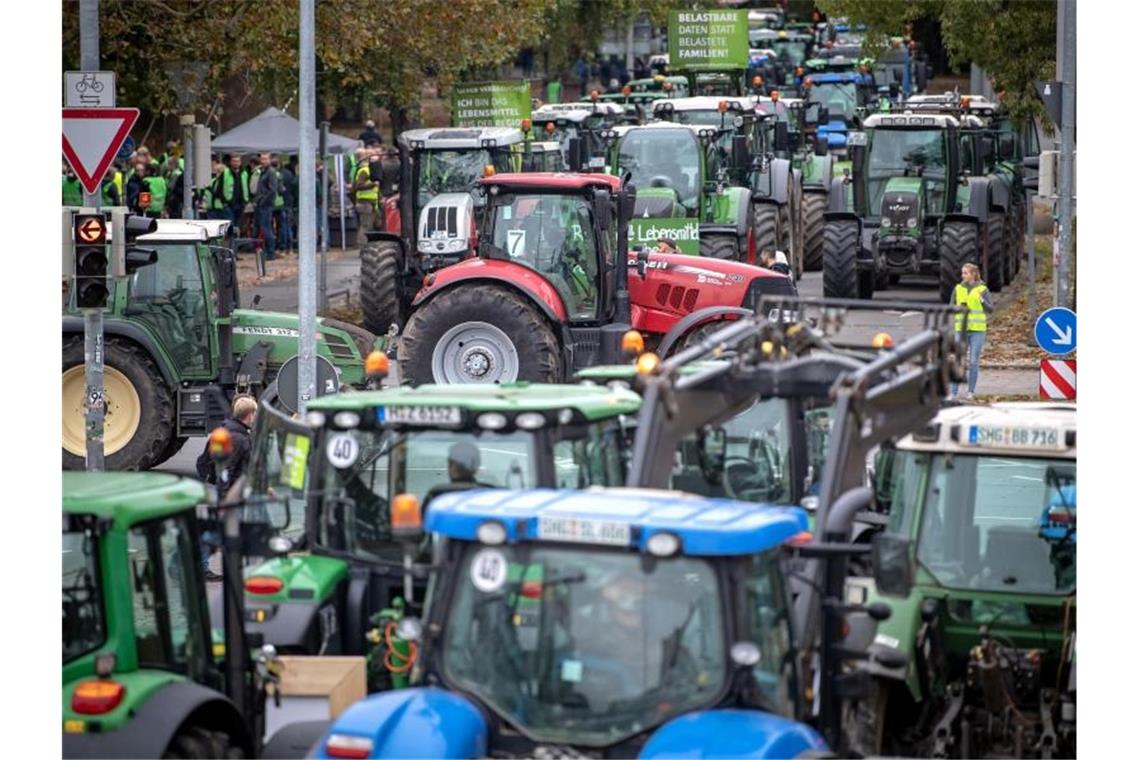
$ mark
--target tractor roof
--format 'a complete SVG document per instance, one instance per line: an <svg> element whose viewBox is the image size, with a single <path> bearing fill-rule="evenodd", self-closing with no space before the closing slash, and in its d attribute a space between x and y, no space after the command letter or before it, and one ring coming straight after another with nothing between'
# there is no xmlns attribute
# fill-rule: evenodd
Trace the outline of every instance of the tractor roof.
<svg viewBox="0 0 1140 760"><path fill-rule="evenodd" d="M523 136L520 130L514 127L451 127L447 128L416 129L400 133L399 142L407 147L423 149L475 149L484 147L483 140L495 140L495 146L504 146L522 142Z"/></svg>
<svg viewBox="0 0 1140 760"><path fill-rule="evenodd" d="M518 413L524 411L555 411L567 408L575 409L589 420L603 419L623 414L634 414L640 409L640 397L631 391L594 386L567 384L534 384L520 382L500 385L422 385L414 388L404 386L376 391L367 391L338 394L318 398L308 405L309 410L326 412L351 411L394 406L454 406L474 412Z"/></svg>
<svg viewBox="0 0 1140 760"><path fill-rule="evenodd" d="M749 555L771 549L808 528L807 514L799 507L782 507L695 496L671 491L642 489L592 489L581 491L546 489L520 490L490 490L483 489L442 495L434 499L425 517L425 531L474 542L480 523L497 520L506 530L507 542L551 541L626 546L644 551L650 538L657 533L668 532L680 538L682 554L700 556L728 556ZM597 541L581 538L587 530L600 537Z"/></svg>
<svg viewBox="0 0 1140 760"><path fill-rule="evenodd" d="M207 242L212 239L221 238L229 227L230 223L224 220L200 220L158 219L155 232L140 236L137 240L141 242Z"/></svg>
<svg viewBox="0 0 1140 760"><path fill-rule="evenodd" d="M602 173L534 172L526 173L509 173L497 174L479 179L479 185L502 185L513 189L550 190L563 189L580 190L592 187L609 187L613 192L619 189L621 181L618 177Z"/></svg>
<svg viewBox="0 0 1140 760"><path fill-rule="evenodd" d="M1005 456L1076 458L1076 404L1057 402L1000 402L986 406L966 405L943 408L925 429L902 438L898 444L899 449L919 451L951 452L965 454L998 454ZM1012 431L1030 431L1023 434Z"/></svg>
<svg viewBox="0 0 1140 760"><path fill-rule="evenodd" d="M63 477L62 501L64 513L89 514L112 519L118 528L125 529L139 522L164 517L190 509L207 500L206 487L198 481L165 473L140 472L64 472Z"/></svg>
<svg viewBox="0 0 1140 760"><path fill-rule="evenodd" d="M945 129L949 127L958 127L958 120L954 117L946 114L914 113L905 111L901 113L877 113L867 116L863 122L863 128L934 128Z"/></svg>
<svg viewBox="0 0 1140 760"><path fill-rule="evenodd" d="M717 111L721 102L727 102L729 110L752 112L755 107L755 99L741 96L692 96L682 98L658 99L653 102L653 109L656 113L658 108L662 108L685 112L690 111Z"/></svg>
<svg viewBox="0 0 1140 760"><path fill-rule="evenodd" d="M600 101L594 104L579 102L568 103L546 104L534 110L531 116L532 122L549 121L559 119L575 122L580 122L594 114L619 116L625 111L618 105L612 102Z"/></svg>
<svg viewBox="0 0 1140 760"><path fill-rule="evenodd" d="M822 84L849 83L858 84L865 83L869 84L872 80L870 75L853 72L848 72L828 71L820 73L813 73L809 75L814 84Z"/></svg>
<svg viewBox="0 0 1140 760"><path fill-rule="evenodd" d="M712 128L706 126L682 124L664 121L655 121L644 124L638 125L617 125L613 128L619 138L626 136L630 131L665 130L688 130L698 137L701 130L708 130Z"/></svg>

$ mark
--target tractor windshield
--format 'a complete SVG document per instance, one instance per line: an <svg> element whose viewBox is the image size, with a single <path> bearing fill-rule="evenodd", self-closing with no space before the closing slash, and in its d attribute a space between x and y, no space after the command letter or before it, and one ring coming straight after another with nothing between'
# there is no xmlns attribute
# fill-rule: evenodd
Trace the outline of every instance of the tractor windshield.
<svg viewBox="0 0 1140 760"><path fill-rule="evenodd" d="M849 82L815 84L809 91L808 102L817 102L828 109L830 118L834 120L842 120L850 126L854 124L857 104L857 93L856 84Z"/></svg>
<svg viewBox="0 0 1140 760"><path fill-rule="evenodd" d="M807 43L804 41L784 39L770 40L770 48L776 51L778 57L782 63L789 64L796 66L801 64L807 59Z"/></svg>
<svg viewBox="0 0 1140 760"><path fill-rule="evenodd" d="M98 542L93 532L76 527L72 529L67 525L65 517L65 529L63 533L62 573L63 621L63 662L68 662L99 647L105 639L105 625L97 554Z"/></svg>
<svg viewBox="0 0 1140 760"><path fill-rule="evenodd" d="M462 624L444 625L443 666L445 676L463 690L474 695L534 741L605 747L654 727L675 716L709 704L722 690L726 672L724 615L717 574L707 560L682 555L649 562L639 554L596 547L573 548L524 545L499 547L469 546L460 562L447 617Z"/></svg>
<svg viewBox="0 0 1140 760"><path fill-rule="evenodd" d="M558 291L572 320L589 320L596 317L598 301L599 261L590 204L584 195L528 194L503 197L495 206L491 221L493 228L491 240L499 256L533 269L544 276Z"/></svg>
<svg viewBox="0 0 1140 760"><path fill-rule="evenodd" d="M669 119L675 123L704 126L732 128L734 113L720 113L715 107L707 110L694 110L674 111Z"/></svg>
<svg viewBox="0 0 1140 760"><path fill-rule="evenodd" d="M943 586L958 589L973 589L1008 593L1069 594L1075 589L1076 520L1074 491L1076 474L1074 460L1019 457L927 454L901 451L892 469L899 474L892 490L891 519L895 525L907 522L898 512L910 512L912 521L919 514L917 559ZM919 490L914 483L925 474L925 487Z"/></svg>
<svg viewBox="0 0 1140 760"><path fill-rule="evenodd" d="M678 202L685 207L690 217L697 214L701 185L701 149L697 137L687 128L672 129L637 129L629 131L620 142L617 174L631 173L633 184L637 187L659 187L670 188L677 194Z"/></svg>
<svg viewBox="0 0 1140 760"><path fill-rule="evenodd" d="M509 172L514 169L509 148L492 149L436 150L425 150L418 155L416 163L419 208L425 205L438 194L450 192L467 192L474 188L476 181L484 175L485 166L494 166L496 172Z"/></svg>
<svg viewBox="0 0 1140 760"><path fill-rule="evenodd" d="M926 197L926 207L936 213L940 213L944 206L947 166L946 132L938 129L890 129L876 128L869 131L869 144L867 160L867 176L868 180L867 207L869 214L876 216L881 206L882 198L888 180L897 176L919 176L923 178Z"/></svg>

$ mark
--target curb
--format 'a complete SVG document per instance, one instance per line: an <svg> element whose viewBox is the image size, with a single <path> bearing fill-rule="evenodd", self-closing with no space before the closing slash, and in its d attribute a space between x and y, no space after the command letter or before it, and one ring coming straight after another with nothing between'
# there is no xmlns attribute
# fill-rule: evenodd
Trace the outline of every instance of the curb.
<svg viewBox="0 0 1140 760"><path fill-rule="evenodd" d="M1038 364L1023 363L1009 364L1011 363L997 364L980 363L979 369L1005 370L1039 370L1040 368Z"/></svg>

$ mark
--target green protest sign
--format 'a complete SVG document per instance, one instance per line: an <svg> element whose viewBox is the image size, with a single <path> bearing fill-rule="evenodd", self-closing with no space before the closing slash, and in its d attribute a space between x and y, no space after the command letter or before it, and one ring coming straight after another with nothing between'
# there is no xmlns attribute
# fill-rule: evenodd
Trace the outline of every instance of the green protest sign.
<svg viewBox="0 0 1140 760"><path fill-rule="evenodd" d="M310 445L310 438L293 434L287 434L280 479L281 483L297 491L303 491L307 466L307 461Z"/></svg>
<svg viewBox="0 0 1140 760"><path fill-rule="evenodd" d="M529 82L522 80L456 84L452 90L451 109L453 126L462 127L501 126L518 127L521 120L531 116L531 92Z"/></svg>
<svg viewBox="0 0 1140 760"><path fill-rule="evenodd" d="M652 249L659 238L664 237L674 241L681 253L696 255L700 253L699 234L699 220L692 218L635 218L630 220L629 235L630 248L641 245Z"/></svg>
<svg viewBox="0 0 1140 760"><path fill-rule="evenodd" d="M747 10L704 10L700 11L675 11L670 14L668 32L670 67L679 70L692 66L730 66L743 68L747 66L749 49Z"/></svg>

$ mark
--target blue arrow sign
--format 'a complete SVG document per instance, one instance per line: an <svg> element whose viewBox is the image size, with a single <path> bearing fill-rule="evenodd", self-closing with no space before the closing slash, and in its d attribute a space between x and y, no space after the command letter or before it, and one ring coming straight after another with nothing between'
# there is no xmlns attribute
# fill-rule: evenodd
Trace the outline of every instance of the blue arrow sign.
<svg viewBox="0 0 1140 760"><path fill-rule="evenodd" d="M132 137L128 135L125 140L116 157L120 160L125 160L129 159L131 154L135 149L135 143Z"/></svg>
<svg viewBox="0 0 1140 760"><path fill-rule="evenodd" d="M1053 307L1041 313L1035 323L1035 339L1039 346L1048 353L1055 355L1063 355L1076 351L1076 314L1072 310L1062 307Z"/></svg>

